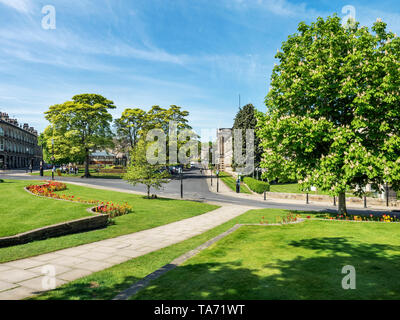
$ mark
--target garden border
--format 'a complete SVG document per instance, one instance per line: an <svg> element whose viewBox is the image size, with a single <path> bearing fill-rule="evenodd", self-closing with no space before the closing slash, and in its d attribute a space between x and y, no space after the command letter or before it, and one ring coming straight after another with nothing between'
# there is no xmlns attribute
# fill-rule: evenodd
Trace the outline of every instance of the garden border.
<svg viewBox="0 0 400 320"><path fill-rule="evenodd" d="M96 206L85 209L94 216L84 217L82 218L42 227L22 233L17 234L12 236L0 237L0 248L9 247L11 246L25 244L33 241L46 239L60 236L103 228L107 226L109 219L109 214L97 213L93 210ZM25 186L24 190L30 194L41 198L64 201L76 203L73 201L62 199L55 199L37 195L30 192Z"/></svg>
<svg viewBox="0 0 400 320"><path fill-rule="evenodd" d="M109 218L107 214L97 214L94 216L86 217L61 223L43 227L22 233L13 236L1 237L0 240L0 248L24 244L34 241L38 240L42 240L55 237L97 229L106 227L108 223ZM86 210L94 214L93 209L96 207L93 207Z"/></svg>

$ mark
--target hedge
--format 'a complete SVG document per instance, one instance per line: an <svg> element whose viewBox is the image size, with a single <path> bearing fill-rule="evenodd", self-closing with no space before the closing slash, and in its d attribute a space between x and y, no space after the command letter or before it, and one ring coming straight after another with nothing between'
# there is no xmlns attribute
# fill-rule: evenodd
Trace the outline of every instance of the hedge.
<svg viewBox="0 0 400 320"><path fill-rule="evenodd" d="M246 185L253 191L260 194L265 192L269 192L270 190L270 184L267 182L260 181L250 177L245 177L244 180L243 180Z"/></svg>

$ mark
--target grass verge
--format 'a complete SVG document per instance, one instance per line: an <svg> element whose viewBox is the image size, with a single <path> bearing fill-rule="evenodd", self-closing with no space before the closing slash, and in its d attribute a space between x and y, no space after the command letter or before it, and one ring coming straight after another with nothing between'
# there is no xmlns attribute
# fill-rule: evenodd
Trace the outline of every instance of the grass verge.
<svg viewBox="0 0 400 320"><path fill-rule="evenodd" d="M236 192L236 181L233 176L232 176L228 173L221 171L220 170L219 176L220 178L225 184L227 186L232 190ZM248 187L242 183L241 184L240 189L240 193L251 194L253 193L248 189Z"/></svg>
<svg viewBox="0 0 400 320"><path fill-rule="evenodd" d="M20 259L80 245L156 227L205 213L218 208L218 206L197 202L162 198L156 199L147 199L143 196L119 192L95 189L73 185L68 185L68 190L61 192L64 194L78 196L82 199L91 200L109 201L121 204L126 202L133 207L133 212L114 219L115 224L111 225L106 228L33 242L26 244L4 248L0 248L0 263ZM8 191L7 186L15 186L16 190L22 190L23 199L16 205L14 199L14 194L0 199L0 217L2 221L1 227L7 232L14 230L15 226L3 223L5 218L21 225L26 229L31 230L35 225L29 221L32 215L37 219L41 218L44 212L49 212L48 216L55 215L71 217L71 207L76 209L79 214L89 214L84 210L91 205L76 204L52 199L42 199L29 194L22 189L25 185L35 183L31 181L7 181L0 186Z"/></svg>

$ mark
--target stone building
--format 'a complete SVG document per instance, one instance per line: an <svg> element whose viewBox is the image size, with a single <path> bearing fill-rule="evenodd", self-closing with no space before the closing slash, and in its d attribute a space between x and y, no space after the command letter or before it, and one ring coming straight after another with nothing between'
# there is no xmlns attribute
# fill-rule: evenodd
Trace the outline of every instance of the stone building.
<svg viewBox="0 0 400 320"><path fill-rule="evenodd" d="M217 146L216 163L218 166L219 170L231 170L233 157L233 149L232 145L233 141L232 136L232 129L228 128L221 128L217 130Z"/></svg>
<svg viewBox="0 0 400 320"><path fill-rule="evenodd" d="M37 168L42 160L42 151L38 144L38 135L37 131L26 123L24 125L20 125L16 119L12 119L5 113L0 112L0 169L7 169L26 168L31 165Z"/></svg>

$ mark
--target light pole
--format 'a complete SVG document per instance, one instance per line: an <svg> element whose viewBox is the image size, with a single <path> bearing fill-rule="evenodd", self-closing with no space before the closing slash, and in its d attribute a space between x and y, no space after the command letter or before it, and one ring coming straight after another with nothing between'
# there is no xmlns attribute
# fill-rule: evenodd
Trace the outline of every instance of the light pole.
<svg viewBox="0 0 400 320"><path fill-rule="evenodd" d="M217 194L219 191L219 170L216 171L217 183Z"/></svg>
<svg viewBox="0 0 400 320"><path fill-rule="evenodd" d="M238 176L236 183L236 193L240 193L240 187L241 177L241 173L239 173Z"/></svg>
<svg viewBox="0 0 400 320"><path fill-rule="evenodd" d="M54 153L54 139L52 139L52 155L51 159L52 163L52 180L54 180L54 160L55 162Z"/></svg>
<svg viewBox="0 0 400 320"><path fill-rule="evenodd" d="M211 186L213 186L213 165L211 165Z"/></svg>
<svg viewBox="0 0 400 320"><path fill-rule="evenodd" d="M180 186L181 200L183 197L183 170L181 166L179 170L180 176Z"/></svg>

